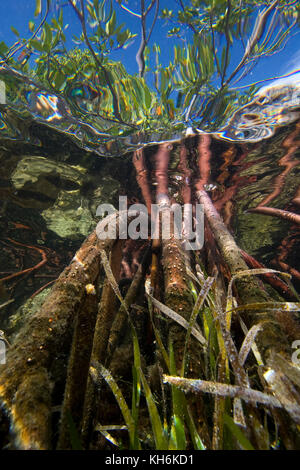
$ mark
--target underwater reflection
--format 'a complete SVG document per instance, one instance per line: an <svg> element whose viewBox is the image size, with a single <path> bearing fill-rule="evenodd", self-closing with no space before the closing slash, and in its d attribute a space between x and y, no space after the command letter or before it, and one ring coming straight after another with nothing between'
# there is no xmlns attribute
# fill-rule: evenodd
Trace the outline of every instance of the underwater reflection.
<svg viewBox="0 0 300 470"><path fill-rule="evenodd" d="M218 135L223 138L234 141L241 141L258 142L273 135L277 127L285 125L298 119L300 115L300 73L296 72L287 79L277 80L269 85L261 88L256 94L251 102L241 108L233 115L225 129L221 131Z"/></svg>
<svg viewBox="0 0 300 470"><path fill-rule="evenodd" d="M104 97L108 97L109 93L107 89L96 87L91 84L74 84L70 83L60 95L48 92L35 82L12 68L1 66L0 73L3 93L1 122L0 135L13 139L22 140L22 132L10 125L14 116L23 119L28 117L67 135L84 148L104 156L113 156L133 151L146 145L162 142L177 142L189 135L203 134L203 129L198 127L197 112L193 121L192 112L187 122L184 118L180 121L169 122L169 126L164 129L151 130L151 125L148 129L133 123L127 123L115 120L99 112L99 104ZM210 133L219 138L236 142L258 142L273 135L277 128L288 124L298 119L300 115L300 75L298 71L287 78L275 81L269 85L262 87L247 104L236 109L231 116L225 114L221 118L223 123L216 131L214 121L214 114L210 115L209 120L205 124L205 132ZM197 107L197 98L192 104ZM6 114L5 110L9 110L9 119ZM19 126L15 118L15 127Z"/></svg>

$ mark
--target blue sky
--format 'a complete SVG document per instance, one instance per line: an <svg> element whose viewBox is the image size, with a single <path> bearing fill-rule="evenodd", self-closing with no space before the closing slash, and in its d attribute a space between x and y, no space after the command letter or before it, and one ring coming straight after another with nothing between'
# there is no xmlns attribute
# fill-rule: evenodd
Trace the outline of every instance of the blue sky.
<svg viewBox="0 0 300 470"><path fill-rule="evenodd" d="M0 0L0 41L4 41L8 45L13 44L16 39L15 35L11 30L12 25L20 32L21 36L29 37L30 33L28 27L28 22L34 19L35 0ZM133 73L138 71L135 56L139 46L139 41L140 27L139 18L133 16L122 9L115 0L113 0L113 5L117 13L119 22L125 23L130 30L138 35L133 44L125 51L121 51L115 54L114 58L122 61L125 65L128 71ZM164 59L171 58L172 53L175 42L173 39L167 38L168 27L161 24L155 24L152 37L152 45L158 38L164 52ZM69 25L66 36L71 39L73 34L80 35L81 31L80 23L73 10L70 6L63 7L64 15L64 23ZM169 7L173 3L176 8L176 0L160 0L160 7L163 8ZM139 0L131 0L127 5L134 11L138 11ZM61 0L61 4L67 3L65 0ZM71 40L68 45L72 47Z"/></svg>
<svg viewBox="0 0 300 470"><path fill-rule="evenodd" d="M252 73L247 76L240 82L236 85L244 85L259 80L288 73L292 70L300 68L299 35L295 35L288 42L283 51L270 57L261 60ZM0 5L0 41L5 41L8 46L12 45L16 39L16 37L10 28L13 26L20 31L22 36L29 37L28 21L33 19L33 14L35 7L35 0L1 0ZM167 32L168 28L161 20L154 28L152 39L152 43L157 42L161 45L162 55L165 65L171 60L175 41L167 37ZM137 37L134 43L125 51L121 51L113 57L122 61L130 73L137 72L137 65L135 60L135 56L139 46L139 37ZM70 24L66 35L70 38L69 45L70 47L72 34L80 34L81 31L79 22L71 8L65 6L64 11L64 22ZM139 34L140 30L139 19L122 10L114 0L114 5L116 9L119 20L126 23L131 31ZM162 8L176 9L177 5L176 0L161 0L160 4ZM242 49L236 47L232 57L232 66L238 63L242 53ZM139 0L130 0L127 5L133 10L138 11Z"/></svg>

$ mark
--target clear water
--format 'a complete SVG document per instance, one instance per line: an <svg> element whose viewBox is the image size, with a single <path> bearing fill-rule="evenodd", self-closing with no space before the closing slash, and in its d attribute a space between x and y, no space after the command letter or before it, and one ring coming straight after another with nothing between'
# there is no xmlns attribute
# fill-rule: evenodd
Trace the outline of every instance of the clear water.
<svg viewBox="0 0 300 470"><path fill-rule="evenodd" d="M187 204L195 211L198 190L206 191L240 249L248 267L268 267L291 275L293 286L280 281L272 274L259 285L276 301L299 301L300 283L300 57L299 52L300 2L279 0L131 0L25 0L0 0L0 364L9 344L16 344L1 384L1 394L7 386L12 396L12 423L0 416L0 441L7 445L9 431L21 433L20 446L39 432L37 415L46 416L46 388L44 367L48 368L52 399L52 443L55 447L59 432L63 396L76 399L75 414L69 413L70 439L77 442L76 428L83 404L76 391L83 391L89 368L89 347L91 326L97 313L99 297L90 295L81 310L88 317L77 316L76 324L82 325L82 335L73 351L80 379L73 398L65 384L72 332L71 321L62 316L56 326L56 305L44 322L35 324L29 321L36 312L46 312L42 305L53 284L98 222L97 209L100 204L111 204L118 210L119 196L127 196L128 204L164 202ZM219 400L213 414L213 402L207 395L190 403L191 414L197 412L195 424L208 441L214 413L222 428L213 430L215 440L222 439L224 422L224 448L245 446L238 434L256 441L258 448L297 448L297 432L285 415L260 407L245 409L249 429L239 426L234 433L225 421L226 412L242 425L243 415L239 399L230 410L224 403L225 417L217 417L223 405ZM261 381L264 367L250 359L243 374L226 333L224 342L231 367L230 380L237 385L245 384L247 374L253 389L263 390L297 413L292 404L298 397L297 370L290 361L287 375L274 352L273 319L266 326L264 313L258 320L265 336L259 345L272 356L265 361L269 388ZM147 309L147 300L141 288L130 308L142 356L141 363L165 424L174 411L174 440L183 440L181 399L173 392L173 412L169 406L169 392L161 394L160 361ZM152 244L152 265L147 274L155 297L168 304L166 277L158 265L164 263L166 272L182 272L172 284L171 308L188 318L189 312L187 294L176 296L185 272L175 251L161 254L157 245ZM222 324L206 312L204 330L209 329L209 347L199 362L192 347L186 356L191 375L210 380L227 381L227 368L215 325ZM229 283L230 274L206 223L203 249L185 254L195 275L199 258L210 276L219 273L216 284ZM133 354L131 338L123 333L108 365L130 407ZM148 240L124 240L118 288L124 296L143 258ZM110 398L101 383L101 399L93 411L94 417L101 424L124 423L114 399ZM145 69L142 77L135 59L141 44L140 5L150 6L145 35L152 33L145 51ZM139 435L145 448L152 447L146 403L143 397L140 402ZM299 340L297 318L274 311L274 317L291 340ZM100 18L88 18L88 8L84 12L89 43L77 45L83 28L77 11L82 3L91 10L96 4ZM121 27L114 37L116 11L116 22L123 22L132 32L127 48L119 47ZM235 347L240 348L244 337L234 311L231 332ZM176 327L169 336L180 353L182 337ZM166 321L155 313L159 334L165 339ZM33 342L28 353L21 336L14 342L19 331ZM95 436L89 444L91 448L106 448ZM176 11L188 4L190 9L176 19ZM86 284L85 293L96 294L95 285ZM23 382L16 393L15 376ZM221 287L220 298L225 301L226 289ZM46 338L46 342L40 341L38 328ZM97 344L106 335L95 334ZM20 30L14 38L11 26ZM102 41L96 37L102 26ZM291 359L297 352L291 344Z"/></svg>
<svg viewBox="0 0 300 470"><path fill-rule="evenodd" d="M170 142L173 147L168 167L167 182L169 196L182 203L184 194L191 191L193 201L193 188L200 180L242 248L266 266L290 272L296 285L300 284L299 261L299 222L278 216L248 211L260 207L279 209L299 215L300 188L299 177L300 149L300 72L288 68L288 55L297 52L294 37L300 28L290 20L287 24L287 34L276 55L252 61L255 69L236 83L237 76L225 89L216 77L211 79L210 87L185 95L179 87L174 87L170 96L175 108L159 105L161 96L154 84L156 74L162 87L164 66L151 65L143 80L126 72L127 60L124 55L124 64L110 65L114 93L118 101L121 118L116 117L111 90L99 77L79 70L76 76L69 75L58 91L54 90L33 71L34 62L30 59L28 69L16 55L15 62L2 60L0 64L0 147L1 169L0 183L1 205L0 221L1 265L1 313L4 325L9 315L40 288L53 281L72 257L75 250L95 226L97 205L102 202L117 204L119 194L126 194L131 202L143 202L132 159L132 151L145 147L146 164L151 197L155 200L156 185L155 156L158 143ZM284 9L277 8L264 26L261 42L269 36L284 35L283 23ZM227 76L234 70L242 57L240 40L234 37L232 57ZM258 4L251 15L245 38L251 40L251 31L260 26L257 19L264 9ZM152 42L161 42L161 47L172 61L174 40L169 42L157 32ZM134 259L123 265L124 278L134 269ZM292 2L287 15L297 15L298 2ZM180 154L181 141L185 143L187 150L186 161ZM272 79L277 64L283 78ZM207 152L205 169L200 160L202 150ZM186 51L192 38L185 29ZM193 74L187 70L174 70L175 75ZM25 270L38 264L42 260L47 261L32 271ZM289 37L294 47L286 52ZM56 72L53 61L49 72ZM220 42L216 47L221 50L225 43ZM43 53L35 51L35 59ZM273 73L268 75L268 63Z"/></svg>

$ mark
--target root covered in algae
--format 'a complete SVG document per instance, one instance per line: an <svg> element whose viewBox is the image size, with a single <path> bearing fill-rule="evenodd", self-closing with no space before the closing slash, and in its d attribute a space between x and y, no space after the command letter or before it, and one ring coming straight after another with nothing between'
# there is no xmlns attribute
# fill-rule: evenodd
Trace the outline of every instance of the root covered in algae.
<svg viewBox="0 0 300 470"><path fill-rule="evenodd" d="M9 418L13 434L11 446L20 449L73 449L76 439L84 449L105 449L112 445L121 447L170 449L197 448L269 448L274 432L263 424L267 417L277 426L285 448L299 448L297 428L300 422L299 369L290 360L290 339L299 328L295 314L300 308L298 302L274 302L255 275L266 274L266 269L249 270L237 245L205 191L199 190L197 195L204 208L205 217L211 234L206 253L186 253L181 242L175 237L173 214L168 203L163 209L171 221L169 238L157 237L152 245L152 259L148 239L144 243L144 254L126 293L121 293L119 279L124 241L117 238L100 240L95 231L86 239L68 267L61 274L39 311L22 327L8 353L6 366L1 366L0 385L0 399ZM59 432L53 423L53 406L60 404ZM55 389L58 375L65 391ZM200 265L205 263L211 275L207 275ZM68 364L61 364L64 357L68 357Z"/></svg>
<svg viewBox="0 0 300 470"><path fill-rule="evenodd" d="M79 310L86 307L86 286L94 284L99 274L100 268L100 249L108 249L113 245L114 240L99 241L95 231L85 241L74 257L71 263L62 273L56 282L41 308L25 325L18 334L14 344L8 351L5 367L1 367L0 384L0 397L6 411L9 415L17 447L23 449L47 449L51 448L50 433L52 376L51 371L62 354L69 350L76 316L81 317L82 313L78 314Z"/></svg>

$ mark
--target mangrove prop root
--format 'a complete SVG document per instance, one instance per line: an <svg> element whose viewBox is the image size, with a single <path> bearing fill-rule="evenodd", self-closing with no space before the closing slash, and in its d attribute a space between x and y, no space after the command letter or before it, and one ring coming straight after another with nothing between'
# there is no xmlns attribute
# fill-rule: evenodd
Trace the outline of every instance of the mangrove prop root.
<svg viewBox="0 0 300 470"><path fill-rule="evenodd" d="M247 270L248 268L240 253L240 251L233 237L227 229L206 191L197 191L197 196L201 204L203 204L204 212L223 258L230 270L232 275L236 274L238 271Z"/></svg>
<svg viewBox="0 0 300 470"><path fill-rule="evenodd" d="M60 355L66 352L66 345L70 344L70 333L72 329L76 312L82 302L86 284L93 284L99 272L100 260L98 245L102 248L106 249L112 244L112 240L99 241L94 231L86 240L78 251L70 264L62 273L57 280L39 312L32 317L24 326L19 333L13 345L8 351L6 364L1 366L0 385L0 399L10 417L11 427L15 435L16 445L22 449L50 449L50 431L49 427L51 411L50 397L51 393L51 378L48 371Z"/></svg>
<svg viewBox="0 0 300 470"><path fill-rule="evenodd" d="M300 206L300 186L299 186L293 199L292 202L297 205Z"/></svg>
<svg viewBox="0 0 300 470"><path fill-rule="evenodd" d="M293 252L293 245L298 241L298 235L299 229L297 226L296 231L293 231L289 234L282 240L280 245L277 249L275 258L269 263L278 267L284 271L291 274L294 278L300 281L300 272L295 269L287 264L286 260L289 256L289 254ZM298 295L295 293L296 297Z"/></svg>
<svg viewBox="0 0 300 470"><path fill-rule="evenodd" d="M174 235L174 221L173 214L171 211L170 216L170 238L166 239L162 239L162 260L164 276L164 299L166 305L180 315L187 321L189 321L193 308L193 300L187 279L185 253L181 243ZM195 339L192 337L185 352L186 331L179 325L172 321L169 325L168 335L169 343L173 346L176 368L180 376L184 360L185 373L191 377L200 377L202 372L201 361L201 348ZM197 425L198 431L201 436L209 436L206 417L204 412L205 408L202 399L198 395L197 400L190 402L190 409ZM202 415L198 414L201 409ZM167 208L164 210L171 210Z"/></svg>
<svg viewBox="0 0 300 470"><path fill-rule="evenodd" d="M204 208L204 212L223 259L229 268L232 276L236 274L240 271L247 270L248 268L234 239L227 229L208 195L205 191L197 191L197 197ZM268 356L272 351L281 351L287 354L290 350L290 346L280 327L271 314L265 314L264 319L269 320L259 334L257 342L265 360ZM272 300L260 287L257 279L252 275L250 280L248 276L237 279L236 284L240 303L243 305L259 301L265 301ZM261 319L261 315L253 313L247 316L246 321L250 327Z"/></svg>
<svg viewBox="0 0 300 470"><path fill-rule="evenodd" d="M286 283L273 273L268 273L260 275L264 281L268 283L277 291L283 296L288 298L293 301L297 301L297 298L294 293ZM266 269L266 266L265 266L243 250L240 250L243 258L249 267L256 269L262 269L262 268Z"/></svg>
<svg viewBox="0 0 300 470"><path fill-rule="evenodd" d="M27 245L24 244L16 241L10 238L7 238L10 242L23 247L32 249L39 252L40 253L42 258L41 261L34 266L20 271L16 273L14 273L1 279L0 278L0 282L7 281L14 278L34 271L40 268L48 262L46 253L44 249L33 246Z"/></svg>
<svg viewBox="0 0 300 470"><path fill-rule="evenodd" d="M136 170L136 176L137 182L140 188L149 214L151 214L151 206L152 202L151 189L148 179L148 174L145 161L144 149L139 149L133 153L133 164Z"/></svg>
<svg viewBox="0 0 300 470"><path fill-rule="evenodd" d="M169 190L168 186L169 182L168 177L168 167L171 155L171 151L173 147L170 143L159 144L157 152L153 155L154 171L154 175L156 183L156 203L159 204L163 203L168 203L169 199ZM160 249L161 245L160 240L160 235L157 234L158 238L153 237L152 242L152 249L155 253ZM157 232L161 234L161 221L160 214L156 214L156 220L154 221L158 228Z"/></svg>
<svg viewBox="0 0 300 470"><path fill-rule="evenodd" d="M193 306L193 301L187 280L184 252L180 241L174 235L174 221L173 214L170 210L170 234L170 238L166 239L162 239L162 260L164 275L165 303L170 308L189 321ZM169 339L173 346L175 354L176 366L179 372L182 364L186 332L177 324L172 322L169 329ZM199 360L200 349L198 345L196 346L194 340L191 340L191 345L189 349L190 363L189 373L190 372L196 375L200 373L199 368L200 361ZM167 207L165 210L169 210Z"/></svg>
<svg viewBox="0 0 300 470"><path fill-rule="evenodd" d="M105 282L103 287L101 300L99 307L95 329L95 330L91 360L98 360L98 362L103 363L105 357L110 331L116 312L117 300L112 287L108 279L106 277ZM122 255L122 246L123 242L122 240L118 240L112 251L110 262L112 272L117 283L118 282Z"/></svg>
<svg viewBox="0 0 300 470"><path fill-rule="evenodd" d="M195 182L195 186L197 190L203 190L204 186L208 183L210 179L211 167L210 163L211 157L210 145L211 143L211 137L207 134L203 134L199 137L198 150L198 156L199 154L198 163L199 175L200 175L199 179Z"/></svg>
<svg viewBox="0 0 300 470"><path fill-rule="evenodd" d="M65 387L64 398L61 414L59 439L57 446L58 449L72 449L70 437L71 436L70 423L71 418L76 429L80 429L81 425L85 392L89 369L89 365L93 339L98 303L96 292L91 293L87 293L78 311L75 324L72 344L67 373L67 378Z"/></svg>
<svg viewBox="0 0 300 470"><path fill-rule="evenodd" d="M51 407L47 398L51 393L51 377L49 372L57 358L68 352L75 316L87 292L93 291L93 284L98 276L100 268L100 250L110 250L115 241L109 239L99 240L95 230L86 240L75 255L71 263L61 274L39 312L33 317L29 321L21 330L7 356L7 362L0 377L0 398L11 419L11 425L16 437L16 445L23 449L45 449L50 448L49 436L50 434L49 427ZM40 377L39 386L33 387L29 395L28 381L33 377L36 383ZM48 403L48 419L45 418L45 403ZM41 391L44 391L45 400L41 396ZM111 216L107 216L108 223ZM23 395L25 390L28 396Z"/></svg>
<svg viewBox="0 0 300 470"><path fill-rule="evenodd" d="M142 283L144 279L146 271L150 261L150 251L148 248L143 259L137 271L134 276L124 300L124 305L122 305L120 307L114 319L111 329L109 337L107 352L105 363L107 365L109 364L117 345L120 338L124 332L125 327L127 323L127 317L128 315L125 309L125 305L129 308L136 298L140 289Z"/></svg>
<svg viewBox="0 0 300 470"><path fill-rule="evenodd" d="M256 213L266 215L278 217L296 224L300 225L300 215L284 210L275 208L260 206L259 206L255 208L248 209L248 212Z"/></svg>
<svg viewBox="0 0 300 470"><path fill-rule="evenodd" d="M178 168L178 169L181 173L182 174L184 179L183 184L181 189L181 193L182 199L184 204L190 204L191 202L192 194L192 190L190 185L190 181L192 174L192 172L188 165L188 151L183 141L180 145L180 162Z"/></svg>
<svg viewBox="0 0 300 470"><path fill-rule="evenodd" d="M156 192L157 198L160 194L164 195L168 194L168 168L170 157L170 152L173 148L172 144L168 143L164 143L159 145L158 151L155 153L153 157L155 165L155 180L157 184L157 188Z"/></svg>
<svg viewBox="0 0 300 470"><path fill-rule="evenodd" d="M31 295L30 298L31 299L32 299L39 294L45 289L55 282L57 280L55 279L54 279L50 281L45 284Z"/></svg>
<svg viewBox="0 0 300 470"><path fill-rule="evenodd" d="M115 316L117 299L108 278L105 278L105 280L99 305L93 340L92 352L91 353L90 364L94 361L104 364L107 347L111 326ZM96 386L90 375L88 374L84 404L82 431L82 441L85 448L87 447L91 436L94 416L98 406L96 405L98 397ZM117 240L117 241L111 253L110 265L113 275L117 282L119 278L122 254L122 248L123 240Z"/></svg>
<svg viewBox="0 0 300 470"><path fill-rule="evenodd" d="M228 231L209 197L205 191L198 191L197 195L204 208L204 212L218 246L221 254L229 268L232 275L244 270L247 266L243 259L239 249L230 233ZM256 343L266 366L269 367L270 375L277 381L280 374L272 369L272 365L271 358L278 352L289 359L290 347L287 337L283 333L278 321L270 315L265 314L264 319L269 320L259 334L256 340ZM266 294L262 292L255 279L244 281L240 278L236 284L241 304L253 303L257 300L261 300L265 299ZM247 319L251 326L257 323L260 319L262 315L252 313ZM286 408L290 415L295 419L294 407L296 399L292 400L287 404ZM281 390L274 388L273 393L278 398L282 398ZM267 296L267 300L272 300Z"/></svg>

